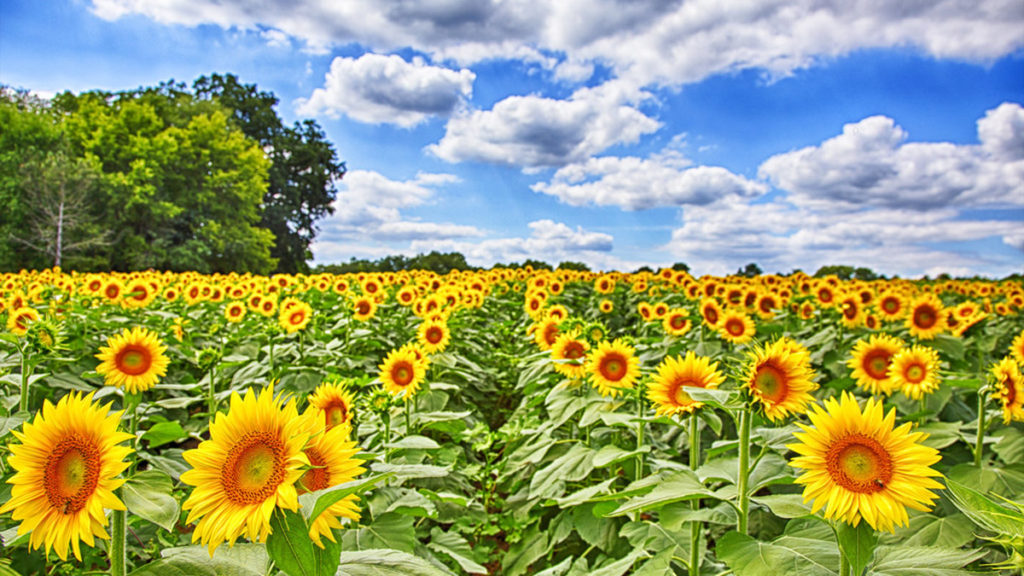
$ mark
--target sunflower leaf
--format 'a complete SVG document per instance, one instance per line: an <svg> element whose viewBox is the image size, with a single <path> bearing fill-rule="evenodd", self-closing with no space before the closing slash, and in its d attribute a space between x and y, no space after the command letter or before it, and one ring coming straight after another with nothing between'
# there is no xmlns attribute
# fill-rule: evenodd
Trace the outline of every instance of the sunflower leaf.
<svg viewBox="0 0 1024 576"><path fill-rule="evenodd" d="M352 494L361 494L381 481L391 477L393 473L385 473L361 480L356 480L300 496L303 514L307 519L318 518L322 512L335 503Z"/></svg>
<svg viewBox="0 0 1024 576"><path fill-rule="evenodd" d="M866 522L861 522L855 527L841 521L836 527L837 540L841 550L851 565L853 574L862 574L864 569L871 561L877 544L878 536L874 529Z"/></svg>
<svg viewBox="0 0 1024 576"><path fill-rule="evenodd" d="M337 570L340 552L340 547L326 538L321 539L326 548L317 547L309 536L309 527L301 514L277 508L274 512L270 522L272 531L266 542L267 552L280 570L289 576L333 576Z"/></svg>
<svg viewBox="0 0 1024 576"><path fill-rule="evenodd" d="M401 551L390 549L369 549L360 551L346 551L341 554L337 576L445 576L446 572L432 565L423 559Z"/></svg>
<svg viewBox="0 0 1024 576"><path fill-rule="evenodd" d="M146 470L138 472L124 483L122 490L122 496L126 507L131 513L156 524L169 531L173 531L179 517L179 511L178 502L172 494L173 486L171 478L164 473L157 470Z"/></svg>

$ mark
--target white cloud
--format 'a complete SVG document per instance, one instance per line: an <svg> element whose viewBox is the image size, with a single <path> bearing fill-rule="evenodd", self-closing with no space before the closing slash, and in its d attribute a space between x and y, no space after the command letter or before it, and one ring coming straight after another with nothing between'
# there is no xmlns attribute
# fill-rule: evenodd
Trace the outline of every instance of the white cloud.
<svg viewBox="0 0 1024 576"><path fill-rule="evenodd" d="M541 182L531 187L534 191L555 196L565 203L575 206L593 205L604 206L618 206L627 210L640 210L663 206L705 205L729 196L752 197L766 193L767 187L763 183L752 181L720 167L708 166L688 167L689 162L676 152L668 151L647 159L632 157L607 157L593 158L566 166L557 171L550 182Z"/></svg>
<svg viewBox="0 0 1024 576"><path fill-rule="evenodd" d="M479 110L456 115L448 123L445 135L438 143L428 147L428 151L449 162L476 161L524 167L528 169L563 165L581 161L614 145L634 143L643 135L656 131L660 126L659 122L643 114L632 105L648 96L615 82L608 82L598 87L579 89L567 100L552 99L533 95L508 97L496 103L491 110Z"/></svg>
<svg viewBox="0 0 1024 576"><path fill-rule="evenodd" d="M279 48L286 48L291 46L291 41L288 35L276 29L265 29L260 32L260 34L267 43L268 46Z"/></svg>
<svg viewBox="0 0 1024 576"><path fill-rule="evenodd" d="M950 205L969 206L1024 204L1024 108L1017 104L1006 103L986 114L978 123L980 145L957 145L949 143L907 143L907 133L888 117L875 116L844 126L841 134L818 145L773 156L760 165L759 175L771 181L776 187L788 191L792 200L803 205L842 210L863 206L927 210Z"/></svg>
<svg viewBox="0 0 1024 576"><path fill-rule="evenodd" d="M299 102L299 113L314 115L324 111L333 116L344 114L356 120L368 123L390 123L409 128L434 116L448 117L471 95L475 74L467 69L455 70L426 65L420 58L408 63L396 54L388 56L368 53L358 58L335 58L325 79L325 87L316 89L310 98Z"/></svg>

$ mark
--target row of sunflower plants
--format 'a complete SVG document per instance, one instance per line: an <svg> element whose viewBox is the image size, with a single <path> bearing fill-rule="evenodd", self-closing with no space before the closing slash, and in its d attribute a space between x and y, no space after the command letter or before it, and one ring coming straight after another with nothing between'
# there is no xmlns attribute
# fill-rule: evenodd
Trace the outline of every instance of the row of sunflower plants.
<svg viewBox="0 0 1024 576"><path fill-rule="evenodd" d="M967 574L980 569L1012 571L1024 566L1024 377L1024 287L1013 281L845 281L804 276L693 277L684 272L624 274L501 268L478 272L327 275L71 274L56 270L0 275L0 307L8 331L0 334L2 478L0 493L0 574L423 574L573 575L712 574Z"/></svg>

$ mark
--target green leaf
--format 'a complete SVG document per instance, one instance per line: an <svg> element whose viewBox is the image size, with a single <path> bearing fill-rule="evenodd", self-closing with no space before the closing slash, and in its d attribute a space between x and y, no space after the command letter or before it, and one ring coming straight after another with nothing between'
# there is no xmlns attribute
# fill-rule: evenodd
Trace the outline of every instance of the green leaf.
<svg viewBox="0 0 1024 576"><path fill-rule="evenodd" d="M352 494L362 494L381 481L390 477L391 473L381 474L365 479L352 481L328 488L303 495L299 497L303 513L307 519L318 518L321 513L335 503Z"/></svg>
<svg viewBox="0 0 1024 576"><path fill-rule="evenodd" d="M166 444L178 441L188 437L187 433L177 421L156 423L142 435L143 439L148 440L150 449Z"/></svg>
<svg viewBox="0 0 1024 576"><path fill-rule="evenodd" d="M586 543L594 546L607 553L611 553L618 540L618 533L619 527L617 522L595 517L593 512L596 503L589 503L574 507L571 511L575 530Z"/></svg>
<svg viewBox="0 0 1024 576"><path fill-rule="evenodd" d="M399 449L412 449L431 450L441 448L437 442L430 438L418 435L409 435L396 442L394 442L384 445L388 448Z"/></svg>
<svg viewBox="0 0 1024 576"><path fill-rule="evenodd" d="M1024 461L1024 434L1016 428L1007 427L999 429L991 435L999 439L992 447L993 451L1006 463L1020 462Z"/></svg>
<svg viewBox="0 0 1024 576"><path fill-rule="evenodd" d="M405 480L421 478L441 478L449 475L450 470L445 467L430 465L375 463L371 465L372 471L393 477L400 480Z"/></svg>
<svg viewBox="0 0 1024 576"><path fill-rule="evenodd" d="M341 553L338 567L337 576L448 576L447 573L420 558L408 553L391 549L367 549L359 551L347 551Z"/></svg>
<svg viewBox="0 0 1024 576"><path fill-rule="evenodd" d="M192 546L168 548L161 551L162 558L155 560L132 571L128 576L263 576L268 573L270 560L264 546L259 544L237 544L232 547L220 546L212 556L205 546Z"/></svg>
<svg viewBox="0 0 1024 576"><path fill-rule="evenodd" d="M546 554L548 547L548 538L547 534L538 530L534 524L518 542L512 544L502 561L503 574L507 576L518 576L525 573L531 564Z"/></svg>
<svg viewBox="0 0 1024 576"><path fill-rule="evenodd" d="M713 496L704 486L694 473L688 470L682 470L674 472L656 485L651 491L641 496L632 498L607 515L612 517L621 516L632 512L649 510L663 506L670 503L698 498Z"/></svg>
<svg viewBox="0 0 1024 576"><path fill-rule="evenodd" d="M836 527L837 541L840 549L851 565L853 574L858 575L862 574L865 568L871 561L878 540L878 536L874 529L866 521L859 523L856 528L844 522L840 522Z"/></svg>
<svg viewBox="0 0 1024 576"><path fill-rule="evenodd" d="M756 540L750 536L731 531L717 540L716 552L719 558L731 568L736 576L778 576L782 574L788 574L804 576L837 576L837 569L840 563L838 549L832 542L818 539L784 536L770 543Z"/></svg>
<svg viewBox="0 0 1024 576"><path fill-rule="evenodd" d="M635 457L640 454L650 453L651 445L645 445L640 449L628 451L612 444L608 444L601 447L594 456L593 463L596 468L601 468Z"/></svg>
<svg viewBox="0 0 1024 576"><path fill-rule="evenodd" d="M621 576L629 571L637 559L648 556L643 550L635 550L622 558L593 570L589 571L588 576Z"/></svg>
<svg viewBox="0 0 1024 576"><path fill-rule="evenodd" d="M459 534L452 532L445 532L439 527L435 526L431 530L431 540L426 546L434 551L446 555L458 564L464 571L475 574L486 574L488 570L473 559L473 550L467 541Z"/></svg>
<svg viewBox="0 0 1024 576"><path fill-rule="evenodd" d="M131 478L126 481L122 488L122 496L126 507L131 513L154 523L169 531L173 531L179 517L179 507L177 499L172 495L173 487L171 478L159 470L146 470L138 472Z"/></svg>
<svg viewBox="0 0 1024 576"><path fill-rule="evenodd" d="M968 544L974 540L974 526L966 516L960 513L956 513L945 517L937 517L930 514L922 514L910 518L908 526L898 529L894 535L884 537L884 543L898 543L908 546L933 546L949 548L959 548Z"/></svg>
<svg viewBox="0 0 1024 576"><path fill-rule="evenodd" d="M0 440L11 432L10 431L16 428L26 421L29 417L28 412L19 412L8 417L0 418Z"/></svg>
<svg viewBox="0 0 1024 576"><path fill-rule="evenodd" d="M933 547L915 547L900 545L896 546L881 546L876 550L874 563L869 567L868 576L968 576L978 573L961 568L985 555L984 550L963 550Z"/></svg>
<svg viewBox="0 0 1024 576"><path fill-rule="evenodd" d="M1024 537L1024 515L1020 511L1011 509L998 503L987 496L948 477L946 483L951 502L972 521L983 528L1003 536L1014 537Z"/></svg>
<svg viewBox="0 0 1024 576"><path fill-rule="evenodd" d="M1024 465L1015 464L999 467L986 466L979 468L971 464L963 463L955 466L947 473L947 477L977 490L982 493L993 492L999 495L1014 498L1017 494L1024 493Z"/></svg>
<svg viewBox="0 0 1024 576"><path fill-rule="evenodd" d="M300 514L278 508L274 510L270 520L271 533L266 542L267 551L277 567L289 576L320 576L313 542L308 536L308 526Z"/></svg>
<svg viewBox="0 0 1024 576"><path fill-rule="evenodd" d="M556 484L581 480L588 476L594 468L593 460L596 452L580 443L576 443L565 453L535 473L531 481L529 491L530 498L555 496L558 492Z"/></svg>
<svg viewBox="0 0 1024 576"><path fill-rule="evenodd" d="M561 508L565 508L578 505L591 500L593 498L602 494L607 494L610 490L611 485L617 481L618 477L612 477L600 483L589 486L567 496L555 499L555 503Z"/></svg>
<svg viewBox="0 0 1024 576"><path fill-rule="evenodd" d="M787 519L798 518L812 515L811 507L803 502L803 497L799 494L775 494L762 496L752 497L751 500L759 504L766 506L774 515Z"/></svg>
<svg viewBox="0 0 1024 576"><path fill-rule="evenodd" d="M394 513L385 513L375 518L371 524L354 529L347 529L342 532L343 536L342 544L344 550L364 550L380 548L390 548L410 553L415 549L416 537L412 516Z"/></svg>

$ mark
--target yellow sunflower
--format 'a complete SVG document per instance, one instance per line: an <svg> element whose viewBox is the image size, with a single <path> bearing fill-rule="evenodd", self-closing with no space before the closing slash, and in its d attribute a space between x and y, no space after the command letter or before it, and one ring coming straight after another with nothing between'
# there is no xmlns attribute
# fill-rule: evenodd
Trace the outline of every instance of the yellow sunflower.
<svg viewBox="0 0 1024 576"><path fill-rule="evenodd" d="M275 395L271 384L257 395L251 388L244 397L236 393L232 395L228 414L218 413L210 426L210 440L201 442L197 448L184 452L183 457L192 468L181 475L181 482L195 487L181 508L189 512L187 523L198 522L191 539L209 547L211 557L218 546L226 540L231 546L243 534L251 541L264 541L271 531L270 520L276 506L294 511L298 508L296 484L310 464L308 457L302 451L309 438L318 428L314 412L308 411L300 416L293 399L284 404L283 398Z"/></svg>
<svg viewBox="0 0 1024 576"><path fill-rule="evenodd" d="M535 323L533 331L534 340L540 350L546 351L551 349L559 334L559 321L554 319L548 318Z"/></svg>
<svg viewBox="0 0 1024 576"><path fill-rule="evenodd" d="M666 357L658 367L651 384L647 390L647 396L656 406L656 414L661 415L670 415L691 413L703 406L701 402L693 400L683 388L690 386L716 390L724 381L724 377L717 368L717 362L713 363L706 357L698 356L692 351L688 351L685 357Z"/></svg>
<svg viewBox="0 0 1024 576"><path fill-rule="evenodd" d="M852 369L852 376L856 381L857 386L871 394L891 394L896 388L889 374L889 367L892 362L893 357L903 349L903 342L897 338L883 334L877 334L858 341L851 352L852 356L847 363L848 367Z"/></svg>
<svg viewBox="0 0 1024 576"><path fill-rule="evenodd" d="M425 352L429 354L443 351L447 346L450 341L450 332L446 322L441 320L439 321L426 321L421 324L417 331L417 340L420 344Z"/></svg>
<svg viewBox="0 0 1024 576"><path fill-rule="evenodd" d="M341 425L351 425L354 411L354 399L352 393L348 390L347 383L342 381L324 383L318 386L308 398L308 403L320 410L324 417L325 425L328 429Z"/></svg>
<svg viewBox="0 0 1024 576"><path fill-rule="evenodd" d="M353 318L359 321L364 322L370 320L375 315L377 306L372 298L365 297L361 297L356 299L353 305Z"/></svg>
<svg viewBox="0 0 1024 576"><path fill-rule="evenodd" d="M675 336L681 336L687 333L692 328L692 323L689 318L689 314L687 310L679 308L675 308L670 310L662 319L663 330L668 334Z"/></svg>
<svg viewBox="0 0 1024 576"><path fill-rule="evenodd" d="M346 424L327 429L313 436L303 451L311 464L299 480L299 493L321 490L352 481L365 470L361 465L362 461L353 457L361 450L350 437L350 427ZM324 548L321 538L325 536L332 542L336 542L332 529L342 529L341 517L358 522L360 515L356 495L349 495L336 502L323 511L317 518L311 521L308 535L318 547ZM312 407L312 418L322 420L324 417L317 408Z"/></svg>
<svg viewBox="0 0 1024 576"><path fill-rule="evenodd" d="M812 381L814 374L811 365L809 352L796 342L787 338L782 338L764 346L758 346L748 352L748 365L743 385L749 392L754 402L763 408L765 416L774 422L782 421L790 414L799 414L807 411L807 404L814 400L810 393L817 389L818 385Z"/></svg>
<svg viewBox="0 0 1024 576"><path fill-rule="evenodd" d="M1009 424L1011 420L1024 421L1024 378L1017 363L1011 357L1006 357L992 367L991 374L995 382L996 396L1002 404L1004 423Z"/></svg>
<svg viewBox="0 0 1024 576"><path fill-rule="evenodd" d="M608 299L603 299L599 304L599 309L602 313L607 314L612 312L614 308L614 305L612 301Z"/></svg>
<svg viewBox="0 0 1024 576"><path fill-rule="evenodd" d="M909 348L905 348L894 356L888 372L894 389L898 388L907 396L917 401L925 395L934 392L939 386L938 370L939 366L939 357L935 350L926 346L916 345Z"/></svg>
<svg viewBox="0 0 1024 576"><path fill-rule="evenodd" d="M19 307L21 308L12 309L9 314L6 325L8 331L18 336L24 336L27 332L31 324L38 321L40 317L39 313L33 308L27 307Z"/></svg>
<svg viewBox="0 0 1024 576"><path fill-rule="evenodd" d="M294 333L305 328L308 324L313 314L312 307L307 303L300 301L293 301L287 306L282 306L278 321L280 325L289 334Z"/></svg>
<svg viewBox="0 0 1024 576"><path fill-rule="evenodd" d="M722 315L722 311L720 306L717 301L712 298L705 298L701 300L699 308L703 321L709 328L717 328Z"/></svg>
<svg viewBox="0 0 1024 576"><path fill-rule="evenodd" d="M905 325L912 336L922 339L932 339L944 329L944 315L941 300L933 293L925 293L913 301L909 308L909 312L905 321Z"/></svg>
<svg viewBox="0 0 1024 576"><path fill-rule="evenodd" d="M387 391L395 396L401 395L404 401L408 401L417 391L425 376L426 371L422 362L420 362L412 351L406 348L400 348L389 353L383 362L379 367L380 371L380 379Z"/></svg>
<svg viewBox="0 0 1024 576"><path fill-rule="evenodd" d="M944 488L934 478L942 475L930 467L941 459L938 451L921 444L927 434L911 431L911 422L895 428L895 408L884 415L881 403L872 398L868 400L862 412L852 394L844 392L839 402L833 397L825 401L825 410L815 403L809 415L813 427L797 423L805 431L793 434L799 442L787 446L800 455L789 462L791 466L805 470L795 481L805 486L803 496L805 502L813 501L812 509L815 514L824 507L826 519L838 519L856 527L862 518L874 529L893 532L896 526L908 525L907 507L924 512L930 511L937 496L932 490Z"/></svg>
<svg viewBox="0 0 1024 576"><path fill-rule="evenodd" d="M1013 340L1010 347L1010 352L1017 362L1024 365L1024 329Z"/></svg>
<svg viewBox="0 0 1024 576"><path fill-rule="evenodd" d="M105 376L105 384L123 388L129 393L138 393L151 389L165 373L170 361L164 354L166 348L153 332L141 327L137 327L131 330L125 329L123 333L109 338L106 347L102 347L96 357L102 362L95 371Z"/></svg>
<svg viewBox="0 0 1024 576"><path fill-rule="evenodd" d="M588 351L590 347L588 342L580 338L579 330L572 330L559 335L551 349L552 359L556 361L553 366L557 372L569 379L580 380L586 376L586 367L584 363Z"/></svg>
<svg viewBox="0 0 1024 576"><path fill-rule="evenodd" d="M116 431L122 412L109 413L109 404L101 406L92 402L92 393L85 396L73 391L59 400L56 406L47 401L31 423L26 422L21 432L16 430L11 432L20 443L8 445L11 453L6 462L17 472L7 482L12 484L11 499L0 508L0 514L13 510L12 519L21 522L17 535L32 532L29 542L31 550L45 545L47 555L52 547L62 560L66 560L69 544L76 558L81 560L80 541L94 547L94 537L110 539L106 531L107 519L104 510L125 510L125 506L113 492L126 481L116 477L130 465L124 460L133 450L118 444L132 438L131 434Z"/></svg>
<svg viewBox="0 0 1024 576"><path fill-rule="evenodd" d="M744 344L752 339L756 330L754 321L744 312L737 310L727 310L723 314L719 321L717 330L722 338L734 344Z"/></svg>
<svg viewBox="0 0 1024 576"><path fill-rule="evenodd" d="M598 388L602 396L617 396L621 389L631 389L640 374L639 362L635 354L635 349L617 338L612 342L604 341L598 344L597 348L590 356L587 368L594 386Z"/></svg>
<svg viewBox="0 0 1024 576"><path fill-rule="evenodd" d="M225 317L229 322L236 323L241 322L246 313L246 306L240 302L230 302L225 308L224 313Z"/></svg>

